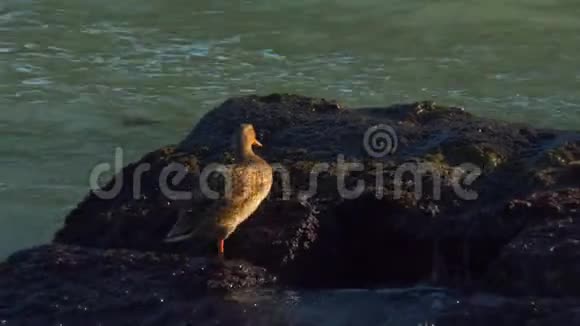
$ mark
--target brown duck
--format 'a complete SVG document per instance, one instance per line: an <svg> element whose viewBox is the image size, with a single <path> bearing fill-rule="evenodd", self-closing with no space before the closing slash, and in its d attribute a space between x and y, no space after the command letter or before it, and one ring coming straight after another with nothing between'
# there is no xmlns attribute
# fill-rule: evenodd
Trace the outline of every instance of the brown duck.
<svg viewBox="0 0 580 326"><path fill-rule="evenodd" d="M232 144L236 154L236 163L227 167L226 178L229 178L229 186L224 196L216 200L200 215L193 216L181 213L177 221L166 237L165 242L175 242L194 237L217 240L218 256L224 257L224 241L234 232L238 225L247 219L259 206L269 193L272 185L272 168L267 162L254 153L253 149L254 145L261 147L261 143L257 140L255 130L251 124L242 124L238 133L234 135Z"/></svg>

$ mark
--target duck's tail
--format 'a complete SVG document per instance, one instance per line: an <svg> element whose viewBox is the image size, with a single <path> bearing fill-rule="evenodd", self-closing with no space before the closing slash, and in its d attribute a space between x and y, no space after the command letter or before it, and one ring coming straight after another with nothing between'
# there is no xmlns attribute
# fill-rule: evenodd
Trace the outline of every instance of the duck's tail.
<svg viewBox="0 0 580 326"><path fill-rule="evenodd" d="M165 237L164 242L179 242L193 237L196 232L195 224L192 218L186 214L186 210L180 210L178 217L176 222L172 228Z"/></svg>

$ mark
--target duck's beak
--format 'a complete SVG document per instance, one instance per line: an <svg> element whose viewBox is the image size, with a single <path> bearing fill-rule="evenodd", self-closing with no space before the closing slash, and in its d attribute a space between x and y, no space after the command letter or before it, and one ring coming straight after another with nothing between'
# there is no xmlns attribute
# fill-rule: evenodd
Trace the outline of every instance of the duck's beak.
<svg viewBox="0 0 580 326"><path fill-rule="evenodd" d="M254 143L253 144L259 147L263 147L262 143L261 143L256 139L254 139Z"/></svg>

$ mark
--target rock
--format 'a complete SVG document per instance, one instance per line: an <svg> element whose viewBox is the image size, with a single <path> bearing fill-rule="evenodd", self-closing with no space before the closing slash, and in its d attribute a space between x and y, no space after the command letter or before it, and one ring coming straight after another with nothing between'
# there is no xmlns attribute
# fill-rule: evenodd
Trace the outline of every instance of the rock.
<svg viewBox="0 0 580 326"><path fill-rule="evenodd" d="M54 243L17 253L0 265L0 320L25 324L77 324L87 320L118 325L120 315L128 324L293 324L287 321L271 319L239 292L256 294L273 286L327 288L404 286L424 283L508 294L543 296L580 296L576 276L580 270L580 222L579 218L580 132L546 130L475 117L461 108L441 106L429 101L388 107L350 109L332 101L282 94L232 98L205 115L181 143L155 150L125 168L100 191L92 192L67 215L64 227L56 233ZM229 146L231 135L240 123L253 123L264 146L259 152L276 169L274 185L268 200L226 241L226 262L216 262L214 244L194 239L180 243L164 243L163 239L180 212L196 216L211 200L173 200L170 192L191 190L210 163L231 163L234 159ZM437 324L475 325L477 320L493 322L498 314L504 316L503 324L534 322L539 325L578 319L578 311L544 301L545 312L536 316L525 300L511 298L492 308L473 300L450 309ZM207 180L211 189L220 189L224 181L214 175ZM358 164L360 169L345 174L346 164Z"/></svg>
<svg viewBox="0 0 580 326"><path fill-rule="evenodd" d="M449 285L464 286L485 281L490 267L521 232L551 219L551 215L559 213L549 206L527 208L526 200L535 193L549 192L570 184L570 177L577 171L573 162L579 160L580 133L538 129L475 117L463 109L422 102L379 108L349 109L335 102L292 95L274 94L267 96L249 96L230 99L203 117L187 137L176 146L169 146L147 154L138 162L128 165L120 175L124 183L114 199L101 199L93 192L67 216L65 225L55 236L55 242L103 248L119 248L205 256L213 254L213 245L193 241L177 244L165 244L162 240L183 205L170 200L160 189L158 178L166 167L179 163L188 174L173 189L187 190L209 163L231 163L230 137L240 123L253 123L264 146L258 153L278 168L272 194L259 210L226 241L226 255L231 259L240 259L265 268L279 276L282 283L306 286L340 287L413 284L426 281ZM360 163L363 169L346 174L344 186L351 191L361 180L365 186L360 195L349 197L336 186L344 166L341 162ZM316 190L310 197L306 193L313 168L318 169ZM388 131L374 142L363 143L368 130ZM372 145L392 147L388 155L378 156ZM133 187L137 179L141 181L141 192L136 196ZM203 206L188 207L188 214L196 214ZM145 163L152 167L142 174L137 173ZM558 169L549 177L541 177L551 169ZM105 189L115 189L113 182ZM560 196L554 200L558 208Z"/></svg>
<svg viewBox="0 0 580 326"><path fill-rule="evenodd" d="M243 311L248 308L244 304L228 301L227 296L238 291L272 285L276 280L262 268L237 261L222 262L200 257L195 258L174 254L164 254L117 249L100 250L66 245L46 245L20 252L8 258L6 262L0 264L0 318L5 325L22 324L30 325L51 324L82 324L90 320L94 325L159 324L197 324L205 321L225 320L231 322L240 322L245 319Z"/></svg>
<svg viewBox="0 0 580 326"><path fill-rule="evenodd" d="M293 95L275 94L267 96L249 96L230 99L203 117L188 136L176 146L169 146L147 154L139 161L127 166L119 176L123 182L118 195L111 199L101 199L93 192L67 216L65 226L55 235L55 242L103 248L121 248L202 256L213 255L214 245L192 241L176 244L163 243L162 239L183 207L161 191L159 178L167 167L178 163L187 174L172 190L188 190L208 164L233 162L229 143L233 132L240 123L253 123L264 146L259 153L277 168L272 193L255 214L226 241L226 254L229 259L240 259L265 268L279 276L282 283L321 287L375 286L379 284L412 284L425 281L457 286L466 286L486 279L490 267L522 231L549 220L558 212L550 205L528 207L528 199L536 193L549 192L570 184L566 173L575 173L575 161L579 160L580 133L537 129L475 117L462 109L423 102L380 108L348 109L336 102ZM337 187L345 162L361 164L361 170L345 174L344 186L351 191L361 181L365 186L361 193L350 198ZM560 169L550 183L538 175L550 169ZM378 156L372 145L392 147L388 155ZM316 170L316 191L308 195L312 170ZM372 139L369 130L383 131L375 143L362 141ZM203 206L188 207L187 214L196 214ZM140 180L140 194L134 194L135 180ZM144 164L151 168L145 172L138 172ZM559 207L560 197L555 197L555 206ZM114 189L114 182L104 189Z"/></svg>
<svg viewBox="0 0 580 326"><path fill-rule="evenodd" d="M487 278L489 287L509 294L526 295L563 296L580 296L580 286L576 280L580 272L580 189L567 189L559 191L535 194L530 200L524 209L519 212L529 225L507 245L503 248L499 257L491 266Z"/></svg>

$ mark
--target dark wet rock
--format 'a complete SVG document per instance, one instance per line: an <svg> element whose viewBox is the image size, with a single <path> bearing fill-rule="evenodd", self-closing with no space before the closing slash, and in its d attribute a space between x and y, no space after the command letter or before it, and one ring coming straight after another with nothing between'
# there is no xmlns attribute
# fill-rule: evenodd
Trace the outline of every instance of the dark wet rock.
<svg viewBox="0 0 580 326"><path fill-rule="evenodd" d="M539 158L537 166L534 171L534 179L546 185L554 185L578 187L580 176L580 142L576 141L577 142L565 142L565 143L550 149Z"/></svg>
<svg viewBox="0 0 580 326"><path fill-rule="evenodd" d="M227 298L235 292L274 284L275 279L262 268L238 261L228 261L224 262L209 258L114 249L102 250L64 245L46 245L20 252L8 258L6 262L0 264L0 321L7 325L44 325L49 324L80 325L90 320L94 325L179 325L194 324L227 319L231 322L242 322L245 318L243 310L249 308Z"/></svg>
<svg viewBox="0 0 580 326"><path fill-rule="evenodd" d="M490 287L502 291L513 294L524 295L580 296L580 285L577 281L580 270L580 188L535 194L529 201L518 202L512 218L518 218L528 226L503 248L500 256L491 266L487 277Z"/></svg>
<svg viewBox="0 0 580 326"><path fill-rule="evenodd" d="M262 289L275 285L336 288L402 286L427 282L469 290L488 290L516 296L491 304L479 300L463 301L444 314L436 324L478 325L479 320L497 324L522 324L547 325L578 321L578 311L568 301L557 297L580 297L577 275L580 271L580 189L580 132L546 130L474 117L464 109L423 102L380 108L348 109L336 102L293 95L275 95L232 98L203 117L187 137L177 145L157 149L125 167L118 177L123 183L111 182L99 192L91 192L66 218L65 225L55 236L56 243L17 253L0 265L0 321L25 324L76 324L88 320L116 325L121 315L126 324L195 325L207 323L238 324L280 324L260 314L260 308L239 299L239 291ZM226 242L226 262L216 261L214 244L195 239L181 243L163 243L163 239L180 212L196 216L209 201L173 201L159 181L168 167L179 168L168 175L167 189L192 190L205 167L212 163L230 163L234 161L229 145L232 133L240 123L253 123L264 146L258 153L278 168L272 192L258 210ZM362 142L370 127L389 125L396 133L397 139L379 138L373 152ZM336 187L341 175L341 161L361 163L362 169L345 174L344 183L349 191L364 181L363 192L353 197ZM316 191L307 196L312 171L317 171ZM529 305L531 296L553 296L538 305ZM214 177L208 180L213 190L219 188L224 181ZM389 154L376 157L381 145L392 146ZM180 171L186 172L182 180L172 178ZM114 196L102 198L113 190Z"/></svg>
<svg viewBox="0 0 580 326"><path fill-rule="evenodd" d="M379 108L348 109L335 102L292 95L273 94L268 96L249 96L230 99L204 116L187 137L176 146L169 146L145 155L140 161L127 166L120 175L124 182L116 197L104 200L92 193L67 217L65 225L56 235L55 242L105 248L128 248L139 250L186 253L193 256L214 255L214 244L191 241L178 244L166 244L161 241L183 206L171 200L160 190L159 177L167 166L178 163L187 171L186 177L171 188L182 190L191 189L204 167L211 163L232 163L233 157L229 146L232 133L240 123L253 123L264 146L259 152L265 159L288 172L287 187L282 173L277 173L271 196L226 242L226 254L229 259L241 259L266 268L287 284L329 287L376 286L388 284L413 284L423 281L456 286L477 285L487 280L489 269L525 231L551 220L557 209L548 203L530 205L527 200L536 193L549 193L564 187L578 187L573 178L578 172L580 133L539 129L475 117L463 109L422 102ZM387 125L394 129L397 139L382 139L397 149L386 155L377 158L362 141L369 127ZM347 199L337 188L337 180L341 173L340 160L363 164L362 170L347 173L344 184L351 190L362 180L365 185L362 195ZM303 192L309 188L310 171L327 164L318 174L317 191L307 200ZM204 206L187 207L187 214L197 214ZM149 164L151 169L136 175L143 163ZM138 179L142 190L136 196L133 187ZM561 205L561 197L555 197L555 206ZM380 177L384 184L376 184Z"/></svg>

